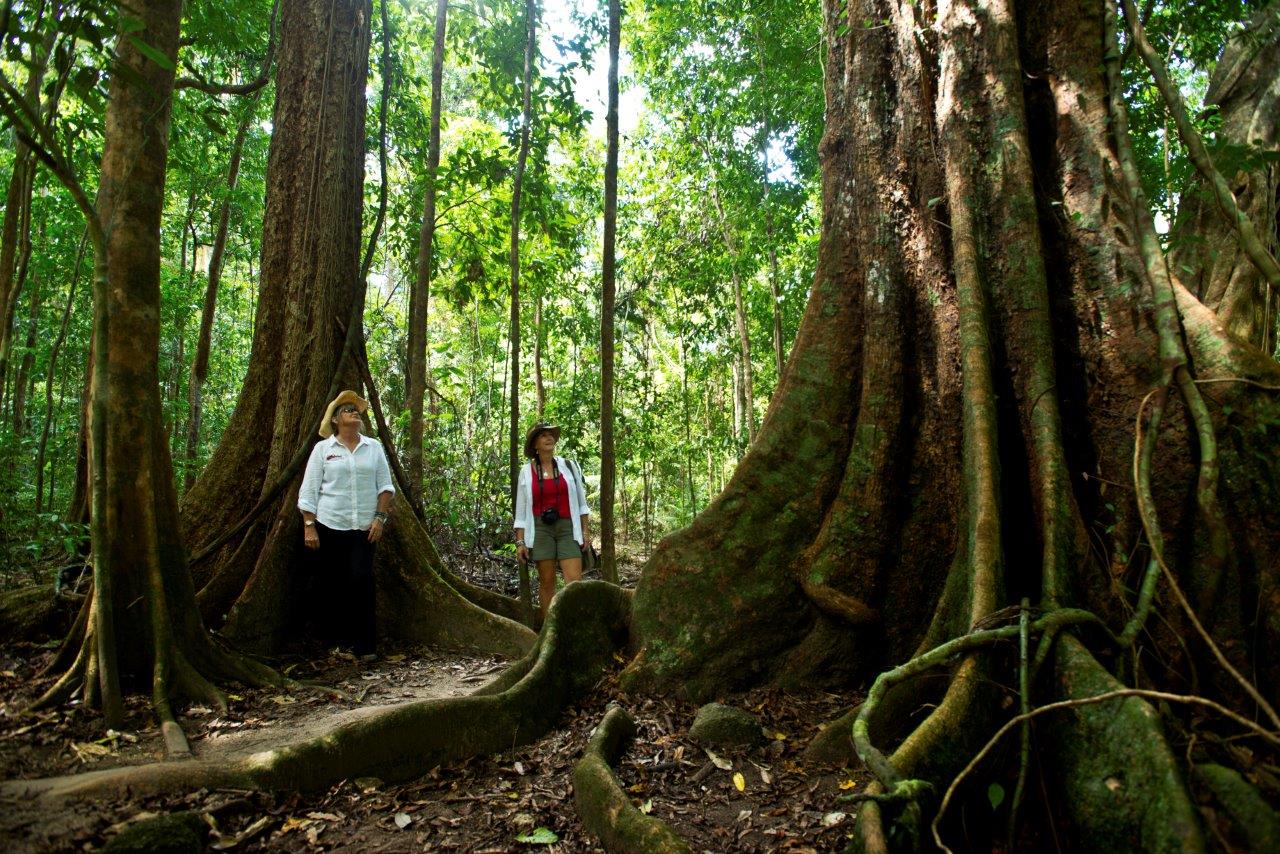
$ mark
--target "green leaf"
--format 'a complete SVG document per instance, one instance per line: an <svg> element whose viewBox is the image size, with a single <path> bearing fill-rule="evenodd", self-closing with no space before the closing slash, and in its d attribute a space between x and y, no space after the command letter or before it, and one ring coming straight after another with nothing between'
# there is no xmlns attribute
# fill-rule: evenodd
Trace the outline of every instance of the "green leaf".
<svg viewBox="0 0 1280 854"><path fill-rule="evenodd" d="M127 15L123 15L121 21L121 27L125 33L134 33L142 31L146 28L145 22Z"/></svg>
<svg viewBox="0 0 1280 854"><path fill-rule="evenodd" d="M998 783L992 783L988 788L987 795L993 811L999 808L1005 797L1005 792L1002 786Z"/></svg>
<svg viewBox="0 0 1280 854"><path fill-rule="evenodd" d="M160 51L140 39L140 38L130 35L129 40L137 50L157 65L166 70L175 70L176 66L172 60Z"/></svg>
<svg viewBox="0 0 1280 854"><path fill-rule="evenodd" d="M534 831L516 837L516 841L527 844L544 845L548 845L553 844L559 841L558 835L553 831L545 827L538 827Z"/></svg>

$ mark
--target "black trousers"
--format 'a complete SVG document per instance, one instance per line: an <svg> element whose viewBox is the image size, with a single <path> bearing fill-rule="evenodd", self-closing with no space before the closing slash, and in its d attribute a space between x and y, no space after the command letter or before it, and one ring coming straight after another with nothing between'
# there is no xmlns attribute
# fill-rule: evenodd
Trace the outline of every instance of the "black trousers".
<svg viewBox="0 0 1280 854"><path fill-rule="evenodd" d="M325 643L351 647L357 655L373 653L376 647L375 592L373 573L374 544L368 541L368 531L331 529L317 522L316 527L320 542L318 553L315 590L319 633Z"/></svg>

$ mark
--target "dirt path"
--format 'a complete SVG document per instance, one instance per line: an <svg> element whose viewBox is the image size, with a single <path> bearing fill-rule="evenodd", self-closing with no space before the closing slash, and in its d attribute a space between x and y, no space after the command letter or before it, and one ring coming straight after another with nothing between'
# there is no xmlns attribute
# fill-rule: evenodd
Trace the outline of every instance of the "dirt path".
<svg viewBox="0 0 1280 854"><path fill-rule="evenodd" d="M433 698L456 697L469 693L497 674L508 663L497 658L441 654L422 649L392 653L371 664L362 664L346 653L284 664L287 675L307 685L299 690L243 690L229 694L230 707L226 715L208 707L188 706L178 713L194 755L200 758L229 758L283 746L325 731L337 723L367 714L378 707ZM75 706L31 716L22 713L45 682L34 677L47 654L30 654L30 650L10 649L0 653L0 779L14 779L56 775L150 762L163 757L162 737L143 701L133 700L124 728L103 734L99 718Z"/></svg>

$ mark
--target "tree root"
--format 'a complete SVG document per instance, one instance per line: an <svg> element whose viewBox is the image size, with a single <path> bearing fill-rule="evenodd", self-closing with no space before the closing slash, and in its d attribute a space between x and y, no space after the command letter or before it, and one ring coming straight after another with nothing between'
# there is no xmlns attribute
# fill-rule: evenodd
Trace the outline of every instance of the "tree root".
<svg viewBox="0 0 1280 854"><path fill-rule="evenodd" d="M1206 787L1231 820L1241 839L1251 851L1280 851L1280 815L1268 806L1256 789L1236 771L1217 764L1200 764L1195 767L1195 779Z"/></svg>
<svg viewBox="0 0 1280 854"><path fill-rule="evenodd" d="M1155 710L1139 697L1129 697L1118 702L1075 707L1054 714L1052 725L1040 730L1045 760L1056 770L1052 777L1061 787L1059 802L1074 830L1071 837L1086 840L1098 850L1128 850L1193 851L1205 848L1197 813L1184 784L1183 772L1169 747ZM1072 635L1066 633L1055 646L1056 694L1065 700L1078 700L1124 689Z"/></svg>
<svg viewBox="0 0 1280 854"><path fill-rule="evenodd" d="M1197 705L1209 708L1234 720L1274 743L1280 744L1280 735L1263 730L1217 703L1200 697L1176 695L1165 692L1137 689L1116 689L1102 694L1051 703L1020 714L1003 725L951 783L945 793L932 824L933 836L938 847L949 852L940 835L938 826L953 796L962 782L994 748L1003 737L1015 727L1025 728L1031 719L1058 710L1073 708L1129 697L1136 697ZM1250 805L1250 814L1260 802L1264 810L1269 810L1253 788L1244 782L1237 772L1218 766L1198 766L1198 771L1205 768L1214 768L1215 782L1222 782L1224 787L1241 794ZM1258 812L1256 818L1265 825L1265 812ZM1260 847L1254 850L1272 850L1273 845ZM1280 841L1280 833L1276 833L1276 841Z"/></svg>
<svg viewBox="0 0 1280 854"><path fill-rule="evenodd" d="M624 854L649 854L653 852L691 852L691 847L665 823L642 812L634 806L610 766L624 751L635 735L634 719L620 706L612 706L591 736L583 757L575 766L573 776L575 802L580 816L587 829L599 838L606 851Z"/></svg>
<svg viewBox="0 0 1280 854"><path fill-rule="evenodd" d="M203 787L228 787L258 789L317 790L355 776L375 776L388 781L410 780L441 764L511 748L538 738L553 726L566 706L585 696L629 639L630 599L621 589L603 582L587 581L570 584L553 600L544 629L533 649L490 684L471 696L423 701L367 710L316 738L236 760L168 762L42 780L16 781L4 785L3 792L31 797L95 797L127 790L136 796Z"/></svg>

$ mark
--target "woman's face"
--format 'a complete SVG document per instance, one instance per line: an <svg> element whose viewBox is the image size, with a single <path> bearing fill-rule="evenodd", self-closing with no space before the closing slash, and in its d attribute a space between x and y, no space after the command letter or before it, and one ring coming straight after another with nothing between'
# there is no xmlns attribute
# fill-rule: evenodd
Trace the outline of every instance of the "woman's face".
<svg viewBox="0 0 1280 854"><path fill-rule="evenodd" d="M363 423L358 410L353 404L344 404L337 409L333 419L334 433L338 432L345 426L349 427L354 426L358 431L363 425Z"/></svg>
<svg viewBox="0 0 1280 854"><path fill-rule="evenodd" d="M553 453L556 447L558 440L556 436L549 431L544 431L538 435L535 441L535 446L539 453Z"/></svg>

